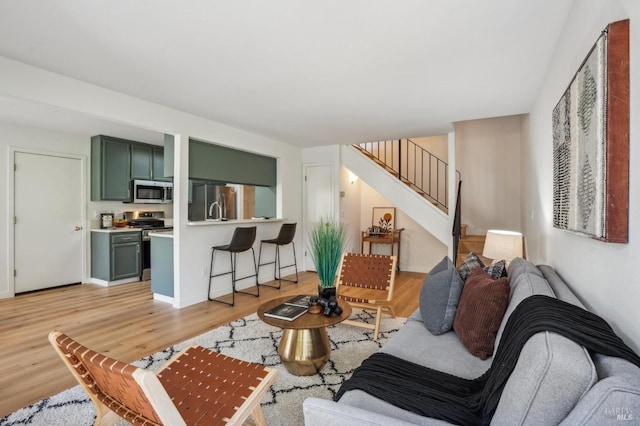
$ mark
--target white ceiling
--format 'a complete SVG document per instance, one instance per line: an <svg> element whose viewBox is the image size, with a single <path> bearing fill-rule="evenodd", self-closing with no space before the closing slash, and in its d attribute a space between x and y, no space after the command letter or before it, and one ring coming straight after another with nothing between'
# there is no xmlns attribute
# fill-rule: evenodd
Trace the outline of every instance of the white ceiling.
<svg viewBox="0 0 640 426"><path fill-rule="evenodd" d="M50 0L46 1L4 0L0 1L0 55L55 72L302 147L445 134L456 121L526 113L532 105L573 0L224 0ZM114 134L119 126L88 117L52 110L5 98L0 96L0 120L79 131L105 126Z"/></svg>

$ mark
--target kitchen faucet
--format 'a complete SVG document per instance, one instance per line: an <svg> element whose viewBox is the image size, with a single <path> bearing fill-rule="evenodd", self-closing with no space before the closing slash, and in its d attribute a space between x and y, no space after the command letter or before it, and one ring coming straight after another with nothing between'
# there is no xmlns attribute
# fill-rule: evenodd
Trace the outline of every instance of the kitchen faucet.
<svg viewBox="0 0 640 426"><path fill-rule="evenodd" d="M211 204L209 208L209 217L213 217L213 211L214 207L217 207L218 215L218 220L222 220L222 207L219 201L216 201Z"/></svg>

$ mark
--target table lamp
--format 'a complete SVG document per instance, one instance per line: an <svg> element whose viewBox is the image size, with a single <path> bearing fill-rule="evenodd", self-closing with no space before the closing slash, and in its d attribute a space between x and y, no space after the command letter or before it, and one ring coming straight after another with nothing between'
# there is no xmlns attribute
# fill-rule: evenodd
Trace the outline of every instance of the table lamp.
<svg viewBox="0 0 640 426"><path fill-rule="evenodd" d="M482 256L496 260L504 259L508 263L516 257L523 257L523 235L519 232L500 230L488 230L486 236Z"/></svg>

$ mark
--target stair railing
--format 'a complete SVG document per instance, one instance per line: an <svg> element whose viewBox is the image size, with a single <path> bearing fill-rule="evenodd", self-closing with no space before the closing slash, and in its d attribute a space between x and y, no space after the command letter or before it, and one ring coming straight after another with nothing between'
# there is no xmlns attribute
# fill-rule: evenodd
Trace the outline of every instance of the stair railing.
<svg viewBox="0 0 640 426"><path fill-rule="evenodd" d="M353 145L358 149L374 160L388 171L424 197L444 210L448 212L448 187L447 183L448 169L448 163L438 157L409 139L399 139L384 141L363 143ZM460 173L456 170L456 178L460 181Z"/></svg>
<svg viewBox="0 0 640 426"><path fill-rule="evenodd" d="M454 216L452 233L453 239L453 264L457 266L457 259L458 253L459 243L461 236L461 189L462 181L459 181L458 184L456 202L455 212Z"/></svg>

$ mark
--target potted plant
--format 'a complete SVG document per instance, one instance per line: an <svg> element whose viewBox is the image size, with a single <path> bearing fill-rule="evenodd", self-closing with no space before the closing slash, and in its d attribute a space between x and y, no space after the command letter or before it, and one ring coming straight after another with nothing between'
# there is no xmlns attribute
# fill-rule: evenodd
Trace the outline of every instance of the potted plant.
<svg viewBox="0 0 640 426"><path fill-rule="evenodd" d="M347 234L345 225L329 218L320 218L320 221L313 224L309 234L309 246L310 254L316 268L320 282L319 289L319 296L328 298L331 295L335 295L335 290L334 281L346 243Z"/></svg>

